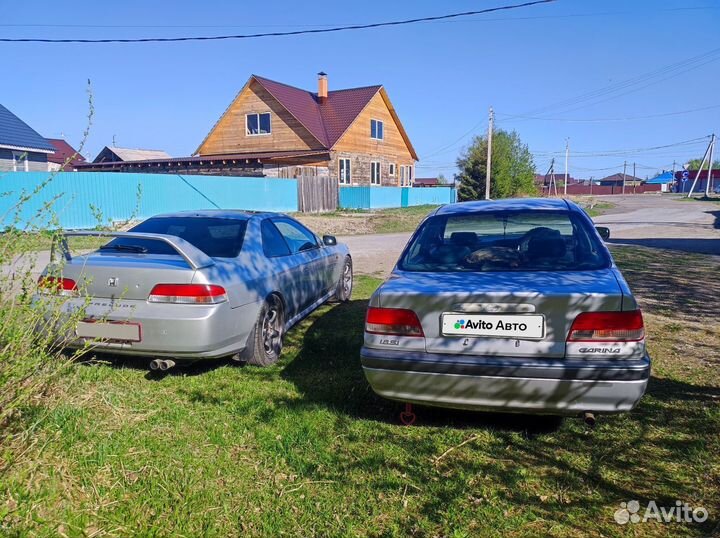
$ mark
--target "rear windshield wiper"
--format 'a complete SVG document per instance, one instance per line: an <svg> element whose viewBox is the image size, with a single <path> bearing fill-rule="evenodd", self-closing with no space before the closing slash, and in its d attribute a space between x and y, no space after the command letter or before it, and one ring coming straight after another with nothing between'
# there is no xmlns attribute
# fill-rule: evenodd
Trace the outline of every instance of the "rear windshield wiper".
<svg viewBox="0 0 720 538"><path fill-rule="evenodd" d="M125 251L139 253L147 253L148 249L144 247L137 245L111 244L100 246L99 250L110 250Z"/></svg>

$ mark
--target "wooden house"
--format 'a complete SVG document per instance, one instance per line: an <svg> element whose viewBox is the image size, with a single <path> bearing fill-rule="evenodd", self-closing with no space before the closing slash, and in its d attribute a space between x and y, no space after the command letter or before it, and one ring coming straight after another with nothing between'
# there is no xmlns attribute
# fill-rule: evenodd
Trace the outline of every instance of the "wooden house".
<svg viewBox="0 0 720 538"><path fill-rule="evenodd" d="M306 176L330 177L342 185L410 186L414 177L414 166L418 157L385 89L380 85L329 91L327 74L318 73L318 92L312 92L254 75L246 83L196 150L195 158L206 160L254 158L262 167L262 175L283 178Z"/></svg>

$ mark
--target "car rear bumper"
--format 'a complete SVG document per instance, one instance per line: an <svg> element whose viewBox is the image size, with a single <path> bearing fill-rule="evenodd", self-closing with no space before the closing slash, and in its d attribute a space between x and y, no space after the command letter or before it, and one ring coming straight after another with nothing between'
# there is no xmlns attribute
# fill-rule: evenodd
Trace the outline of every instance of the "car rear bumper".
<svg viewBox="0 0 720 538"><path fill-rule="evenodd" d="M617 413L631 410L644 394L650 374L650 357L636 360L548 360L484 357L383 350L362 347L361 360L366 377L375 392L389 399L426 405L452 408L514 412L574 415L587 411L602 413Z"/></svg>
<svg viewBox="0 0 720 538"><path fill-rule="evenodd" d="M259 305L250 304L232 309L228 302L215 305L194 305L156 304L132 300L115 301L111 308L99 301L93 301L83 306L83 299L73 299L62 305L67 315L61 322L67 324L60 333L65 334L64 345L71 348L86 347L90 349L114 354L192 359L215 358L234 354L245 348L248 335L257 318ZM107 321L140 324L141 339L137 342L102 341L78 338L72 323L65 321L72 318L72 310L85 307L83 318L95 320L98 324Z"/></svg>

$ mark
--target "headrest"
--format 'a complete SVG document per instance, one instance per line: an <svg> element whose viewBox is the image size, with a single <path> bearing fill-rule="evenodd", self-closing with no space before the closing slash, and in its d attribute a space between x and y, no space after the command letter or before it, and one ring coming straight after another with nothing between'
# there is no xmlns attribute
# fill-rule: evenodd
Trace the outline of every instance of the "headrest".
<svg viewBox="0 0 720 538"><path fill-rule="evenodd" d="M472 232L453 232L450 237L450 242L455 245L470 246L475 246L477 242L477 237L476 233Z"/></svg>

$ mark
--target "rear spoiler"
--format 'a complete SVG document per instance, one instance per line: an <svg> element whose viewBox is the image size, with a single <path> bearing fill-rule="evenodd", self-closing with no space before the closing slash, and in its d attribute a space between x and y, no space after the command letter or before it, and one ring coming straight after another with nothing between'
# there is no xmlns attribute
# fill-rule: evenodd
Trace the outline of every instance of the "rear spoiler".
<svg viewBox="0 0 720 538"><path fill-rule="evenodd" d="M60 246L62 254L67 261L71 260L72 256L67 243L67 237L108 237L131 238L160 241L166 243L176 251L188 264L193 270L197 270L214 265L215 263L209 256L187 241L177 236L164 234L152 233L130 232L95 231L68 231L62 233L62 238ZM55 246L53 243L53 249L51 253L51 259L54 259L54 254Z"/></svg>

